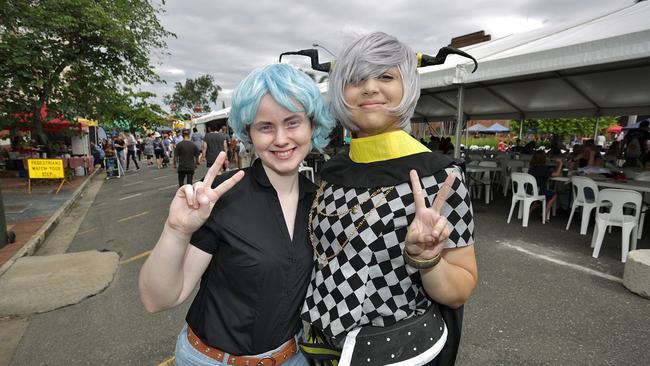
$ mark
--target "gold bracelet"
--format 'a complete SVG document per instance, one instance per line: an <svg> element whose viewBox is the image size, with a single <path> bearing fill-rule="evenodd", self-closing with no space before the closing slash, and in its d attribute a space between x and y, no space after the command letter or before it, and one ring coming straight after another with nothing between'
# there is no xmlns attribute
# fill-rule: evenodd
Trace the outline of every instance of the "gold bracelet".
<svg viewBox="0 0 650 366"><path fill-rule="evenodd" d="M403 250L403 257L406 263L407 264L417 269L427 269L435 267L440 261L442 257L440 253L437 254L432 258L428 260L423 260L417 259L413 257L409 254L407 250Z"/></svg>

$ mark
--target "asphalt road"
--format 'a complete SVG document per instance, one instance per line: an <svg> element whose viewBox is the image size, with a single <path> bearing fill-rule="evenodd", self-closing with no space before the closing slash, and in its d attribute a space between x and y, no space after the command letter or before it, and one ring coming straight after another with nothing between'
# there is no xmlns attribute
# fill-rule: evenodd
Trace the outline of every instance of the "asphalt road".
<svg viewBox="0 0 650 366"><path fill-rule="evenodd" d="M616 230L607 236L599 259L591 259L591 227L587 236L579 236L577 220L569 231L563 230L569 214L561 213L545 226L534 216L528 228L522 228L519 220L506 225L509 201L498 195L496 201L488 206L475 199L476 246L480 278L475 294L465 307L464 331L457 365L647 365L650 354L650 302L627 291L620 283L624 267L620 262L620 232ZM121 179L106 180L72 241L69 251L104 249L119 252L122 262L110 287L103 292L76 305L31 317L11 364L16 366L57 365L158 365L172 356L176 337L183 324L189 301L176 309L153 315L146 313L139 301L137 293L137 275L145 257L137 257L152 249L162 228L177 181L173 169L160 170L144 168ZM650 248L650 232L638 243L639 248ZM194 175L201 178L204 169Z"/></svg>

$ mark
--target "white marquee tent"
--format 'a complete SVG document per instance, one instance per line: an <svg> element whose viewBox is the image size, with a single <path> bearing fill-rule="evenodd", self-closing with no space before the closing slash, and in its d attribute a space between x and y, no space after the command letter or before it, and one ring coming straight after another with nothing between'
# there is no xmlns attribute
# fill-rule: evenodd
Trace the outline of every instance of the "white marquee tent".
<svg viewBox="0 0 650 366"><path fill-rule="evenodd" d="M463 48L479 61L479 69L472 75L473 62L455 55L449 56L445 64L421 68L421 96L412 122L457 120L455 157L459 155L460 133L468 119L512 119L617 115L650 114L650 15L650 1L642 1L594 18L542 28ZM192 125L229 117L230 107L193 120ZM321 92L326 92L327 84L320 84Z"/></svg>
<svg viewBox="0 0 650 366"><path fill-rule="evenodd" d="M456 135L458 140L465 121L469 119L511 119L642 114L650 114L650 9L650 2L644 1L592 19L538 29L463 48L478 60L480 68L472 75L473 64L470 60L456 56L450 56L445 64L421 68L421 95L413 122L448 120L457 119Z"/></svg>
<svg viewBox="0 0 650 366"><path fill-rule="evenodd" d="M193 126L197 125L204 124L211 121L221 119L227 119L229 115L231 107L227 107L227 108L216 111L212 111L205 115L194 119L190 122Z"/></svg>

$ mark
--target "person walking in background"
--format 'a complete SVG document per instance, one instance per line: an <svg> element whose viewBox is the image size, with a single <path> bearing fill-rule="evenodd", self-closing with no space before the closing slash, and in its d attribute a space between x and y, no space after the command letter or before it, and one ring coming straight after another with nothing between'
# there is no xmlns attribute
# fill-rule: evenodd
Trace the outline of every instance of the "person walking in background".
<svg viewBox="0 0 650 366"><path fill-rule="evenodd" d="M192 143L194 143L197 148L202 152L203 146L203 134L199 133L197 127L193 127L191 136L190 136ZM199 161L201 160L200 158Z"/></svg>
<svg viewBox="0 0 650 366"><path fill-rule="evenodd" d="M163 167L163 163L165 158L165 152L163 142L161 138L161 136L159 132L154 133L155 139L153 143L154 151L155 156L156 160L157 169L161 169Z"/></svg>
<svg viewBox="0 0 650 366"><path fill-rule="evenodd" d="M172 155L172 139L170 135L171 131L169 133L165 132L163 135L162 143L164 151L163 161L162 165L163 167L167 167L169 163L170 159Z"/></svg>
<svg viewBox="0 0 650 366"><path fill-rule="evenodd" d="M120 162L122 170L126 165L125 156L126 144L124 138L122 134L118 134L114 137L113 144L114 148L116 156L117 156Z"/></svg>
<svg viewBox="0 0 650 366"><path fill-rule="evenodd" d="M242 168L243 167L249 167L251 164L251 158L250 154L246 145L243 141L239 140L238 141L238 150L239 160Z"/></svg>
<svg viewBox="0 0 650 366"><path fill-rule="evenodd" d="M187 184L192 184L192 180L200 152L198 148L190 140L190 134L188 130L184 130L182 133L183 140L177 143L174 152L173 167L177 168L179 187L183 186L184 182Z"/></svg>
<svg viewBox="0 0 650 366"><path fill-rule="evenodd" d="M180 187L173 198L161 236L142 268L139 278L140 297L147 310L151 312L173 308L183 303L200 281L200 286L185 319L187 323L177 339L175 362L177 366L195 365L210 366L239 365L309 366L308 362L298 349L297 340L302 332L302 324L298 315L314 264L307 229L307 215L314 196L315 185L298 172L299 164L312 149L320 150L327 145L329 134L334 124L317 86L305 73L285 64L276 64L255 70L241 82L233 92L230 122L237 137L251 143L260 158L250 168L220 175L226 155L225 151L220 152L203 181Z"/></svg>
<svg viewBox="0 0 650 366"><path fill-rule="evenodd" d="M241 169L241 164L239 156L239 141L236 137L232 137L229 144L230 150L230 155L234 161L235 165L237 169Z"/></svg>
<svg viewBox="0 0 650 366"><path fill-rule="evenodd" d="M135 165L137 170L139 170L140 169L138 163L136 159L136 146L137 142L135 138L130 132L126 131L125 131L127 151L126 166L126 170L129 170L130 161L132 160L133 161Z"/></svg>
<svg viewBox="0 0 650 366"><path fill-rule="evenodd" d="M203 143L203 147L202 152L208 168L212 166L215 162L216 158L221 151L228 152L228 145L226 135L220 132L216 132L216 128L212 126L208 127L209 132L204 138ZM228 162L227 158L224 162L227 170Z"/></svg>
<svg viewBox="0 0 650 366"><path fill-rule="evenodd" d="M142 136L136 138L136 153L138 158L138 162L140 162L142 161L142 157L144 154L144 144Z"/></svg>
<svg viewBox="0 0 650 366"><path fill-rule="evenodd" d="M153 133L148 133L143 142L143 146L144 154L147 160L147 165L152 165L155 163L153 162L155 153L154 148L154 137Z"/></svg>

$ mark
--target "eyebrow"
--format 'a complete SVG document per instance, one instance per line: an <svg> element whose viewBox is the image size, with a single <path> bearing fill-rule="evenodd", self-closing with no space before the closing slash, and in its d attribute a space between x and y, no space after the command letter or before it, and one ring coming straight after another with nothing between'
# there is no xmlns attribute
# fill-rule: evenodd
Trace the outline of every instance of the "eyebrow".
<svg viewBox="0 0 650 366"><path fill-rule="evenodd" d="M302 119L302 115L299 113L305 113L303 112L295 112L297 113L293 113L284 119L283 121L286 122L293 119L298 118Z"/></svg>
<svg viewBox="0 0 650 366"><path fill-rule="evenodd" d="M300 113L305 113L303 112L296 112L298 113L293 113L282 120L282 122L287 122L297 118L299 119L303 119ZM250 125L263 124L269 124L273 123L271 121L263 120L257 120L259 121L255 121Z"/></svg>

